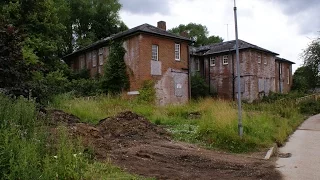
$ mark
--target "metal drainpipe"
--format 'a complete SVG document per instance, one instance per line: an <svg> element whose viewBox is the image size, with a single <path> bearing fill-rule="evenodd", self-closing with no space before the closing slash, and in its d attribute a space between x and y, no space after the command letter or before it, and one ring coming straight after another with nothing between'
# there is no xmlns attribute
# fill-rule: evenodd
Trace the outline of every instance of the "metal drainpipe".
<svg viewBox="0 0 320 180"><path fill-rule="evenodd" d="M211 64L210 60L210 56L208 59L208 79L209 83L208 81L209 89L209 96L211 92L211 87L210 74L210 62Z"/></svg>
<svg viewBox="0 0 320 180"><path fill-rule="evenodd" d="M191 60L190 55L191 57L190 52L190 45L186 46L189 48L187 49L188 55L188 87L189 91L188 96L189 96L189 100L191 100Z"/></svg>
<svg viewBox="0 0 320 180"><path fill-rule="evenodd" d="M232 97L234 102L235 100L235 85L234 87L235 82L234 67L234 56L232 53ZM230 50L229 48L229 52L230 54Z"/></svg>

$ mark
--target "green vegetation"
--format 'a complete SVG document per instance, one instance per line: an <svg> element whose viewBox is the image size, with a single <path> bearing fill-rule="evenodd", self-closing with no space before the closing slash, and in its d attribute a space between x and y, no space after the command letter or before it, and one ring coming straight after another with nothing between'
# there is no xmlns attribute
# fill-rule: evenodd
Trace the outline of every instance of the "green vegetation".
<svg viewBox="0 0 320 180"><path fill-rule="evenodd" d="M110 49L110 53L108 59L108 63L105 64L104 70L104 74L102 78L102 88L105 93L117 94L129 88L129 77L128 77L126 65L124 61L124 56L126 52L123 46L122 47L123 42L113 42L111 45Z"/></svg>
<svg viewBox="0 0 320 180"><path fill-rule="evenodd" d="M146 117L155 124L162 125L172 132L175 139L199 144L211 148L216 148L232 152L244 152L253 151L261 148L268 147L274 143L282 144L287 138L304 119L304 115L300 111L300 106L296 105L294 101L288 100L249 104L244 104L243 116L244 132L243 140L239 138L237 130L237 112L235 103L220 100L204 99L192 102L186 105L157 107L140 101L136 99L129 100L123 97L99 96L92 98L74 98L70 95L61 95L56 97L54 102L51 106L73 114L81 118L82 121L95 124L105 117L112 116L122 111L130 110Z"/></svg>
<svg viewBox="0 0 320 180"><path fill-rule="evenodd" d="M209 96L209 88L208 84L207 84L202 76L198 73L197 73L191 76L191 95L193 99L203 98Z"/></svg>
<svg viewBox="0 0 320 180"><path fill-rule="evenodd" d="M0 94L0 168L1 179L89 179L122 179L141 179L136 176L130 175L113 166L108 162L94 162L89 158L89 154L85 152L79 140L72 140L67 136L66 128L62 127L57 128L56 133L50 134L47 132L55 132L47 127L45 118L39 118L36 108L35 103L22 98L12 100Z"/></svg>
<svg viewBox="0 0 320 180"><path fill-rule="evenodd" d="M198 46L211 44L223 42L223 41L222 37L211 35L213 36L209 36L209 33L207 27L203 25L194 23L190 23L186 25L182 24L169 30L168 31L179 35L183 33L187 33L187 36L195 41L194 46L198 47Z"/></svg>

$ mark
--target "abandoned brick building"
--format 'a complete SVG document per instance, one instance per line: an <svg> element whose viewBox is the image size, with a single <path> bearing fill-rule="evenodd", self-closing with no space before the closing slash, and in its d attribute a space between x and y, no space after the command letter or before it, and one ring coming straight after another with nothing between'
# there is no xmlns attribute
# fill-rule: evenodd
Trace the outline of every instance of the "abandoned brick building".
<svg viewBox="0 0 320 180"><path fill-rule="evenodd" d="M176 104L188 102L189 97L189 75L188 71L189 59L189 49L190 39L166 31L166 23L163 21L158 21L158 28L148 24L144 24L96 42L91 45L74 52L64 57L65 62L74 70L88 69L92 77L97 75L103 73L103 66L108 60L110 42L116 40L121 40L126 51L124 59L127 66L127 70L130 80L130 88L129 93L137 95L144 81L149 80L154 80L157 100L157 104L161 105L168 104Z"/></svg>
<svg viewBox="0 0 320 180"><path fill-rule="evenodd" d="M285 93L289 92L292 84L292 66L293 62L277 57L279 54L241 40L239 40L240 76L242 99L251 102L269 94L269 92L276 92ZM211 93L217 93L218 97L226 99L236 99L237 94L236 81L237 83L235 40L213 44L196 48L191 48L190 52L191 54L191 73L200 73L205 79L209 86Z"/></svg>

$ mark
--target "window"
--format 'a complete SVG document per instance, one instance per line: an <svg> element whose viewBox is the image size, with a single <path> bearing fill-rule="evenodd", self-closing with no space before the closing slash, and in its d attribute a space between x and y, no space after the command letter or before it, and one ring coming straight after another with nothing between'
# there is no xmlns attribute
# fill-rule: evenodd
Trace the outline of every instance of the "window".
<svg viewBox="0 0 320 180"><path fill-rule="evenodd" d="M87 56L86 59L88 69L90 67L90 63L92 58L92 56L91 52L88 52L86 56Z"/></svg>
<svg viewBox="0 0 320 180"><path fill-rule="evenodd" d="M264 56L264 64L267 64L267 58L268 57Z"/></svg>
<svg viewBox="0 0 320 180"><path fill-rule="evenodd" d="M279 73L281 76L282 72L282 63L279 63Z"/></svg>
<svg viewBox="0 0 320 180"><path fill-rule="evenodd" d="M80 58L80 69L84 69L85 67L85 59L84 55L81 55Z"/></svg>
<svg viewBox="0 0 320 180"><path fill-rule="evenodd" d="M97 57L96 51L93 51L92 58L92 67L96 67L97 65L97 59L96 55Z"/></svg>
<svg viewBox="0 0 320 180"><path fill-rule="evenodd" d="M99 64L100 66L103 65L104 61L103 63L104 60L103 57L103 48L100 48L99 51Z"/></svg>
<svg viewBox="0 0 320 180"><path fill-rule="evenodd" d="M175 47L175 59L176 61L180 61L180 44L177 44L176 42Z"/></svg>
<svg viewBox="0 0 320 180"><path fill-rule="evenodd" d="M196 71L200 71L200 63L199 59L196 59L195 64L195 69Z"/></svg>
<svg viewBox="0 0 320 180"><path fill-rule="evenodd" d="M261 63L261 55L259 54L257 58L258 63Z"/></svg>
<svg viewBox="0 0 320 180"><path fill-rule="evenodd" d="M287 84L290 84L290 70L291 69L287 68Z"/></svg>
<svg viewBox="0 0 320 180"><path fill-rule="evenodd" d="M152 45L152 60L156 61L160 60L158 58L158 45Z"/></svg>
<svg viewBox="0 0 320 180"><path fill-rule="evenodd" d="M226 56L223 56L223 65L228 65L228 55L224 55Z"/></svg>
<svg viewBox="0 0 320 180"><path fill-rule="evenodd" d="M215 57L210 57L210 66L215 66Z"/></svg>

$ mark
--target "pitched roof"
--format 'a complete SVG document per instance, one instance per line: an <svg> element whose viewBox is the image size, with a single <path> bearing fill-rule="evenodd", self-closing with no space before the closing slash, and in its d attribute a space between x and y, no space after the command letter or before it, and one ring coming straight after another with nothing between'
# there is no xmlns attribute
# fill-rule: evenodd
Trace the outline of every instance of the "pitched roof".
<svg viewBox="0 0 320 180"><path fill-rule="evenodd" d="M204 55L208 55L221 53L231 51L235 51L235 49L236 41L234 40L230 41L229 41L218 43L208 45L199 47L197 48L196 52L204 52L203 56ZM256 45L246 42L242 40L239 40L239 50L244 49L254 49L269 53L276 55L280 55L276 53L260 47Z"/></svg>
<svg viewBox="0 0 320 180"><path fill-rule="evenodd" d="M87 50L90 49L94 48L98 46L102 46L106 44L112 40L114 40L129 36L133 34L139 33L143 33L152 34L165 37L176 39L184 41L188 41L190 42L192 41L188 38L181 36L175 34L159 28L146 23L130 29L129 30L118 33L111 36L95 42L94 43L90 45L80 49L72 53L65 56L64 58L74 55Z"/></svg>
<svg viewBox="0 0 320 180"><path fill-rule="evenodd" d="M293 62L283 58L278 57L277 56L275 60L278 61L284 62L292 64L297 64Z"/></svg>

